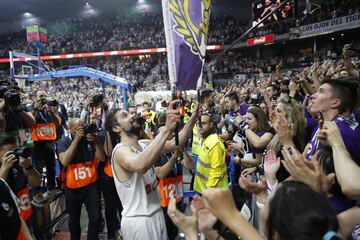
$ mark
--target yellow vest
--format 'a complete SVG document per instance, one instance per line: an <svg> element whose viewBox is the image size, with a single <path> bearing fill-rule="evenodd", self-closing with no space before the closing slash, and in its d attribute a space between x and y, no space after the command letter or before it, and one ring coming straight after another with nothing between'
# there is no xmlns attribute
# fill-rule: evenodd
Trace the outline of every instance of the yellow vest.
<svg viewBox="0 0 360 240"><path fill-rule="evenodd" d="M198 130L197 126L194 126L193 131L192 148L192 154L198 156L199 154L200 149L201 145L201 138L199 133L199 137L198 134Z"/></svg>
<svg viewBox="0 0 360 240"><path fill-rule="evenodd" d="M228 188L227 167L226 168L225 158L226 150L218 135L214 133L208 136L203 142L201 146L196 167L196 174L194 182L194 190L201 193L204 188L211 187L224 188ZM213 151L211 156L210 153L211 150L215 150L218 157L214 156L215 152ZM216 147L221 149L213 149Z"/></svg>

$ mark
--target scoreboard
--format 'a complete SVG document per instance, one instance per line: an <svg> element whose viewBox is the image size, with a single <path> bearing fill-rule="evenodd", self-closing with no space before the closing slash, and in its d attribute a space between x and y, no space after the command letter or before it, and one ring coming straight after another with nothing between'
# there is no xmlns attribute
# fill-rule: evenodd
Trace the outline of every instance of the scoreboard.
<svg viewBox="0 0 360 240"><path fill-rule="evenodd" d="M44 43L48 42L47 30L45 28L41 27L38 25L32 25L34 26L29 26L26 28L27 36L27 41L28 43L39 42Z"/></svg>
<svg viewBox="0 0 360 240"><path fill-rule="evenodd" d="M284 1L285 0L253 0L252 6L253 12L253 25L254 25ZM266 19L265 18L264 25L265 25L294 17L295 3L297 2L295 0L291 1L290 1L283 7L277 12Z"/></svg>

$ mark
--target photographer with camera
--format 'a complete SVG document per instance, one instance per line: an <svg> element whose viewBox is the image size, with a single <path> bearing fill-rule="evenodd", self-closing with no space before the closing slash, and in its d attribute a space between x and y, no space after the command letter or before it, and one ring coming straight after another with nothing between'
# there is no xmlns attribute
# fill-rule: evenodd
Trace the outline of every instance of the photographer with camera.
<svg viewBox="0 0 360 240"><path fill-rule="evenodd" d="M8 86L0 86L0 132L8 132L17 131L21 129L26 129L31 127L35 122L34 116L30 113L26 112L21 104L20 89L16 86L10 85Z"/></svg>
<svg viewBox="0 0 360 240"><path fill-rule="evenodd" d="M87 96L86 98L83 102L83 109L82 109L80 118L85 122L87 123L89 122L90 114L92 109L90 108L101 108L105 111L107 111L108 107L107 103L104 101L105 97L103 94L95 94L97 95ZM97 123L97 127L102 127L98 125L103 125Z"/></svg>
<svg viewBox="0 0 360 240"><path fill-rule="evenodd" d="M98 94L94 95L91 95L86 98L83 103L83 109L81 113L81 119L85 122L97 127L97 134L103 146L106 160L99 163L98 170L99 197L103 196L105 205L105 214L107 229L107 233L108 239L115 239L120 226L122 206L116 191L111 168L111 159L112 147L116 145L119 141L117 137L104 130L103 123L104 116L108 109L108 105L105 101L105 96L102 94ZM99 232L104 228L104 222L102 214L102 203L99 206ZM117 214L119 212L120 219L118 219Z"/></svg>
<svg viewBox="0 0 360 240"><path fill-rule="evenodd" d="M89 222L88 227L88 239L97 239L98 232L99 212L98 176L98 161L105 161L105 157L102 145L96 134L97 129L95 125L85 125L81 119L72 119L69 123L70 134L57 142L57 149L61 163L65 168L65 197L67 210L69 214L69 227L71 239L80 239L81 232L80 223L80 216L83 203L87 209Z"/></svg>
<svg viewBox="0 0 360 240"><path fill-rule="evenodd" d="M41 177L38 171L33 167L32 162L30 157L32 150L27 148L17 148L16 138L12 137L7 137L9 138L5 138L0 147L0 178L5 179L7 183L11 189L18 198L20 200L18 206L20 210L20 214L21 218L25 221L29 220L32 214L31 198L28 185L31 185L33 187L39 187L41 183Z"/></svg>
<svg viewBox="0 0 360 240"><path fill-rule="evenodd" d="M47 95L45 91L39 91L36 93L37 97L33 109L33 114L35 117L36 123L31 128L32 138L34 142L33 161L35 168L41 173L44 164L46 168L47 186L47 193L49 197L56 195L59 191L55 190L55 141L57 137L56 130L56 126L61 126L61 119L58 115L57 111L58 103L56 100L47 99ZM34 201L38 203L44 203L46 200L42 193L41 188L34 188Z"/></svg>

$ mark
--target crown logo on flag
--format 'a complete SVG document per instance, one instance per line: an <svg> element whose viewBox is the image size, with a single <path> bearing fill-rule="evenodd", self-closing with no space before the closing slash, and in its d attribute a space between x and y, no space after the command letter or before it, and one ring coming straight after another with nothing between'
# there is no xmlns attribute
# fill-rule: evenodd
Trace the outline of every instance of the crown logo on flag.
<svg viewBox="0 0 360 240"><path fill-rule="evenodd" d="M191 15L190 2L192 0L170 0L169 6L172 18L175 23L174 29L177 34L184 39L184 41L190 48L193 54L198 55L201 60L205 59L205 53L208 33L210 12L211 0L201 0L201 6L202 18L199 22L199 24L194 23ZM183 4L180 3L183 2Z"/></svg>

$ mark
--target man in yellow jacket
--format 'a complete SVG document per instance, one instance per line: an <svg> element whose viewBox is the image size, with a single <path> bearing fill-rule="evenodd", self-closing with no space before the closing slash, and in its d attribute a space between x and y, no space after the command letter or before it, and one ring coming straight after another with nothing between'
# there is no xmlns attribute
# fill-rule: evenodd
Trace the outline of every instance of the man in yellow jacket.
<svg viewBox="0 0 360 240"><path fill-rule="evenodd" d="M201 116L201 127L198 129L202 137L202 143L199 152L198 160L196 168L196 172L194 186L194 190L200 193L202 192L204 188L215 187L228 188L227 169L225 159L226 150L222 142L219 137L215 132L214 128L214 124L211 119L209 115L206 114Z"/></svg>

